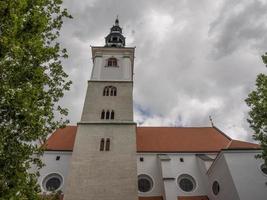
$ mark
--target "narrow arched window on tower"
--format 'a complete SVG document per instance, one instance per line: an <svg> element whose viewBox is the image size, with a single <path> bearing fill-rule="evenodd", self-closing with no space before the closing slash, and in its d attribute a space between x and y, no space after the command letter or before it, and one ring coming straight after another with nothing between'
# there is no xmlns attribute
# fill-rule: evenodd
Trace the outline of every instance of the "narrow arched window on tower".
<svg viewBox="0 0 267 200"><path fill-rule="evenodd" d="M117 96L117 88L113 86L106 86L105 88L104 86L103 92L103 96Z"/></svg>
<svg viewBox="0 0 267 200"><path fill-rule="evenodd" d="M114 94L113 87L110 87L110 96L114 96Z"/></svg>
<svg viewBox="0 0 267 200"><path fill-rule="evenodd" d="M108 61L108 67L117 67L117 59L113 57L111 58L109 58Z"/></svg>
<svg viewBox="0 0 267 200"><path fill-rule="evenodd" d="M104 151L104 148L105 142L104 138L101 138L100 145L100 151Z"/></svg>
<svg viewBox="0 0 267 200"><path fill-rule="evenodd" d="M106 142L105 151L110 151L110 139L108 138L107 137Z"/></svg>
<svg viewBox="0 0 267 200"><path fill-rule="evenodd" d="M109 94L109 88L107 87L105 87L103 91L103 96L108 96Z"/></svg>
<svg viewBox="0 0 267 200"><path fill-rule="evenodd" d="M110 96L116 96L117 94L117 93L116 89L117 91L116 87L112 86L110 86L110 91L111 89L110 93Z"/></svg>
<svg viewBox="0 0 267 200"><path fill-rule="evenodd" d="M104 109L101 113L101 119L105 119L105 112Z"/></svg>
<svg viewBox="0 0 267 200"><path fill-rule="evenodd" d="M111 111L111 115L110 119L114 119L114 111L113 110Z"/></svg>
<svg viewBox="0 0 267 200"><path fill-rule="evenodd" d="M106 111L106 119L110 119L110 111L108 111L110 110Z"/></svg>

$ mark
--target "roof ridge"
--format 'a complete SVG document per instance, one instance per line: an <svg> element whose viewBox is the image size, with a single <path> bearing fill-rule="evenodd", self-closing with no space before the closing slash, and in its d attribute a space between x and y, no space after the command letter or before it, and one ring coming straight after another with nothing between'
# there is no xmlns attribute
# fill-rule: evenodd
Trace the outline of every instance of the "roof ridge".
<svg viewBox="0 0 267 200"><path fill-rule="evenodd" d="M233 141L234 140L231 140L226 147L227 150L231 145Z"/></svg>
<svg viewBox="0 0 267 200"><path fill-rule="evenodd" d="M258 144L256 143L245 141L240 140L232 139L233 142L239 142L253 144Z"/></svg>
<svg viewBox="0 0 267 200"><path fill-rule="evenodd" d="M231 141L233 139L218 128L219 127L214 126L212 127L215 128L218 132Z"/></svg>

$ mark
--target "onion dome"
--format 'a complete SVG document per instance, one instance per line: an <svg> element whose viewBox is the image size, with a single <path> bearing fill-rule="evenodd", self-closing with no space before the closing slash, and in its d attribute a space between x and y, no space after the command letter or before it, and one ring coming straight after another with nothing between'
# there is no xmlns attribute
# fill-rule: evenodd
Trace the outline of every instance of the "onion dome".
<svg viewBox="0 0 267 200"><path fill-rule="evenodd" d="M115 21L115 25L112 26L110 30L110 32L105 38L105 44L106 42L105 46L108 47L124 47L125 45L125 38L122 34L122 29L119 25L119 21L118 16Z"/></svg>

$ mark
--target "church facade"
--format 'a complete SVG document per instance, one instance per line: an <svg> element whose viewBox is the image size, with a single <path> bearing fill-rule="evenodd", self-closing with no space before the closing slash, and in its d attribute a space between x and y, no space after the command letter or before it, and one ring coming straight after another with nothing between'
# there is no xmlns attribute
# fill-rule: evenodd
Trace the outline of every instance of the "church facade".
<svg viewBox="0 0 267 200"><path fill-rule="evenodd" d="M68 126L63 129L56 130L48 139L46 145L46 150L43 156L44 167L40 171L39 183L43 193L62 190L64 200L169 200L263 200L267 198L267 168L262 160L254 158L260 151L259 145L232 139L216 127L137 127L133 119L133 95L134 47L125 47L125 39L117 18L105 40L105 47L92 47L93 67L90 80L88 81L87 92L80 122L75 126Z"/></svg>

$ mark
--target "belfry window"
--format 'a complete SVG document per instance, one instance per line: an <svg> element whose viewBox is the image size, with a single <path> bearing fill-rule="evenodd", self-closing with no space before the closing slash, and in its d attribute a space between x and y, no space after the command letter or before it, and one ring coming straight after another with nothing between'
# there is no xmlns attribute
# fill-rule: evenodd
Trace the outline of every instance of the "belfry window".
<svg viewBox="0 0 267 200"><path fill-rule="evenodd" d="M103 92L103 96L117 96L117 88L113 86L106 86L105 88L104 86Z"/></svg>
<svg viewBox="0 0 267 200"><path fill-rule="evenodd" d="M109 58L108 61L108 65L106 66L111 67L117 67L117 59L113 57L111 58Z"/></svg>
<svg viewBox="0 0 267 200"><path fill-rule="evenodd" d="M110 149L110 139L108 138L107 137L106 142L105 151L109 151Z"/></svg>
<svg viewBox="0 0 267 200"><path fill-rule="evenodd" d="M110 119L114 119L114 111L112 109Z"/></svg>
<svg viewBox="0 0 267 200"><path fill-rule="evenodd" d="M101 119L105 119L105 112L104 109L101 113Z"/></svg>
<svg viewBox="0 0 267 200"><path fill-rule="evenodd" d="M110 114L109 109L106 113L106 119L109 119L110 118Z"/></svg>
<svg viewBox="0 0 267 200"><path fill-rule="evenodd" d="M100 151L104 151L104 147L105 143L104 138L101 138L100 145Z"/></svg>
<svg viewBox="0 0 267 200"><path fill-rule="evenodd" d="M106 110L102 110L101 115L101 119L111 120L110 119L112 120L115 119L115 114L114 110L108 111L110 110L104 111Z"/></svg>
<svg viewBox="0 0 267 200"><path fill-rule="evenodd" d="M105 140L105 138L101 138L100 143L100 151L110 151L110 138L106 138Z"/></svg>
<svg viewBox="0 0 267 200"><path fill-rule="evenodd" d="M109 88L107 87L105 87L103 91L103 96L109 96Z"/></svg>

